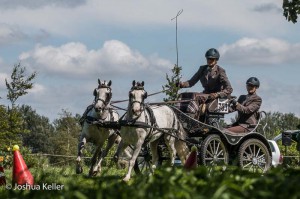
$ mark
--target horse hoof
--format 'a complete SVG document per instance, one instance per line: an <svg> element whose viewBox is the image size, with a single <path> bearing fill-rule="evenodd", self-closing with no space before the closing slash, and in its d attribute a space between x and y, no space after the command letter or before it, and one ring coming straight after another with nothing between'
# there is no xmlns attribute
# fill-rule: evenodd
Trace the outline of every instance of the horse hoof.
<svg viewBox="0 0 300 199"><path fill-rule="evenodd" d="M96 176L98 172L96 171L91 171L93 172L89 172L89 177L95 177Z"/></svg>
<svg viewBox="0 0 300 199"><path fill-rule="evenodd" d="M129 182L130 178L128 177L126 177L122 180L125 182Z"/></svg>
<svg viewBox="0 0 300 199"><path fill-rule="evenodd" d="M79 167L76 167L76 174L80 174L83 173L83 168L81 166L77 166Z"/></svg>

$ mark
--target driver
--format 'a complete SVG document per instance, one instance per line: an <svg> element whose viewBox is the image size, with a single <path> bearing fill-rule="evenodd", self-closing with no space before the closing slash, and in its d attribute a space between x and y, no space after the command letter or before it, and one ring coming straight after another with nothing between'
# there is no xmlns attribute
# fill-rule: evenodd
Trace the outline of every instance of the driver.
<svg viewBox="0 0 300 199"><path fill-rule="evenodd" d="M234 122L229 128L225 128L228 130L235 133L243 133L250 132L256 126L258 122L257 117L258 119L259 110L262 102L262 98L256 94L256 92L260 85L258 78L254 77L250 77L246 82L246 88L249 94L245 95L241 95L236 102L235 98L232 102L231 101L232 106L229 111L231 112L238 111L238 114L236 122Z"/></svg>
<svg viewBox="0 0 300 199"><path fill-rule="evenodd" d="M214 48L210 48L205 54L206 59L208 64L200 66L197 72L193 75L191 79L185 82L179 82L179 87L182 88L188 88L193 86L199 81L201 82L203 89L204 87L203 94L207 94L201 96L205 96L209 95L210 100L213 100L220 97L223 98L230 96L230 95L233 91L233 90L226 74L225 70L217 64L218 61L220 57L219 51ZM202 103L206 101L204 99L200 97L202 101Z"/></svg>

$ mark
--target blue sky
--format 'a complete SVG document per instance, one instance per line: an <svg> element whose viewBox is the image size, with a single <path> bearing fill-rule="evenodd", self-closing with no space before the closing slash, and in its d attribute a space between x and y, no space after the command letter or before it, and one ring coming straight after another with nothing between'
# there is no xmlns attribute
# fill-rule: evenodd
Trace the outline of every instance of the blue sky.
<svg viewBox="0 0 300 199"><path fill-rule="evenodd" d="M218 63L226 70L234 90L232 94L238 96L245 93L245 81L252 76L258 77L262 83L258 93L263 99L262 110L276 112L293 113L300 117L300 85L299 77L300 71L300 51L299 24L288 23L282 15L282 0L262 0L258 1L248 0L239 1L233 0L220 1L214 0L207 1L201 0L167 0L163 1L155 0L148 1L132 0L123 1L119 0L102 1L96 0L63 0L41 1L27 0L20 1L14 0L2 0L0 4L0 86L1 104L7 104L6 95L5 78L9 79L13 65L19 63L27 69L28 73L35 71L39 74L35 81L35 86L27 95L19 99L17 103L30 105L39 114L47 117L51 120L58 118L62 109L81 114L93 99L92 93L97 84L97 79L106 80L112 80L113 100L127 99L132 80L145 81L145 87L149 94L160 91L166 82L165 75L170 72L176 62L175 21L170 21L176 15L179 10L183 9L183 13L178 17L178 32L179 64L182 68L183 81L189 79L205 61L204 55L207 49L213 47L218 49L222 55ZM160 102L165 95L157 95L148 98L148 102ZM192 88L181 91L202 91L201 85L197 84ZM127 103L118 105L126 109Z"/></svg>

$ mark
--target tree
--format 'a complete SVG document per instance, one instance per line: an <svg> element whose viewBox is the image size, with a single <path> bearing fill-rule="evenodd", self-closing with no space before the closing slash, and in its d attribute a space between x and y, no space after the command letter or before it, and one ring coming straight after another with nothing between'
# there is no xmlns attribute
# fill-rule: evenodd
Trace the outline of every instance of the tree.
<svg viewBox="0 0 300 199"><path fill-rule="evenodd" d="M6 86L8 91L7 98L11 103L11 107L8 106L7 113L8 127L6 135L8 140L9 140L10 144L21 144L22 140L22 136L23 134L28 132L27 130L23 128L23 124L24 120L23 121L22 115L18 108L15 104L18 98L22 96L27 94L29 89L32 89L33 85L32 81L35 77L36 76L36 72L35 72L30 75L26 76L25 71L26 71L25 67L21 67L20 63L16 65L14 65L13 70L11 76L11 83L10 81L9 83L7 79L5 79Z"/></svg>
<svg viewBox="0 0 300 199"><path fill-rule="evenodd" d="M170 101L177 100L178 98L178 92L180 88L179 89L178 84L182 76L181 73L182 67L179 66L175 64L172 70L172 75L170 78L168 74L166 74L167 84L163 86L164 91L168 97L163 99L165 100L163 101Z"/></svg>
<svg viewBox="0 0 300 199"><path fill-rule="evenodd" d="M11 134L9 130L10 129L9 124L8 118L8 113L6 107L4 105L0 105L0 134L1 146L0 150L9 147L11 144Z"/></svg>
<svg viewBox="0 0 300 199"><path fill-rule="evenodd" d="M11 75L11 82L9 83L6 78L5 80L7 89L8 89L7 99L11 101L12 107L14 107L16 102L18 98L29 93L26 91L33 88L33 84L32 80L36 77L36 72L34 72L27 77L25 75L26 68L24 67L22 68L20 63L15 65L14 66L13 71Z"/></svg>
<svg viewBox="0 0 300 199"><path fill-rule="evenodd" d="M51 148L52 143L50 142L49 137L53 134L54 130L54 128L52 124L50 124L49 119L46 117L38 115L35 110L32 109L31 106L26 105L22 105L21 109L20 107L20 111L22 114L22 118L24 119L23 128L29 132L23 136L23 145L31 149L33 153L52 153L52 146Z"/></svg>
<svg viewBox="0 0 300 199"><path fill-rule="evenodd" d="M294 23L297 23L297 19L299 14L300 14L300 0L283 0L283 4L282 6L283 10L283 14L289 22L290 21Z"/></svg>
<svg viewBox="0 0 300 199"><path fill-rule="evenodd" d="M263 132L262 131L261 127L267 124L265 131L266 135L266 137L271 139L275 137L277 135L281 133L286 130L292 130L297 129L297 127L300 123L300 118L296 117L295 114L291 113L287 113L285 114L277 112L271 113L272 112L268 112L261 122L262 125L260 126L258 131L261 132Z"/></svg>
<svg viewBox="0 0 300 199"><path fill-rule="evenodd" d="M54 154L65 155L76 155L77 153L78 140L79 138L81 128L79 124L79 118L71 115L73 114L65 110L62 110L61 117L53 122L54 128L55 126L55 131L50 139L50 141L53 145L52 144ZM64 159L58 158L54 158L56 159L51 159L51 161L65 161Z"/></svg>

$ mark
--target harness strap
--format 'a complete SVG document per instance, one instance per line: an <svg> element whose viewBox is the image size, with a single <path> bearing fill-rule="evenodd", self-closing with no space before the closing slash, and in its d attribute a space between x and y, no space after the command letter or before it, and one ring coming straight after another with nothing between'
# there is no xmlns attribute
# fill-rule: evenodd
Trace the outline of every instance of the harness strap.
<svg viewBox="0 0 300 199"><path fill-rule="evenodd" d="M130 126L138 128L151 128L160 132L171 136L177 139L186 143L188 143L193 144L193 143L186 140L182 139L177 136L172 134L173 133L169 133L169 131L178 131L178 130L171 128L161 128L155 127L145 123L145 122L136 121L133 123L123 123L127 121L121 121L121 126ZM146 143L146 138L145 141Z"/></svg>
<svg viewBox="0 0 300 199"><path fill-rule="evenodd" d="M93 104L92 104L88 106L82 116L79 120L80 125L83 126L85 120L86 120L88 112L90 112L92 110L93 106Z"/></svg>
<svg viewBox="0 0 300 199"><path fill-rule="evenodd" d="M146 113L148 112L150 119L150 125L153 127L158 127L156 121L156 119L154 115L153 110L149 107L151 106L145 106L145 110L146 124L148 120L147 115ZM145 139L146 142L147 140L147 143L150 139L150 135L153 131L153 128L150 128L150 130L148 134Z"/></svg>

